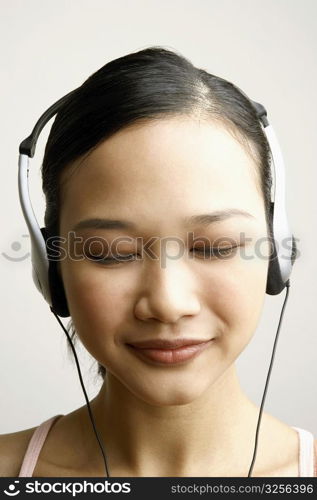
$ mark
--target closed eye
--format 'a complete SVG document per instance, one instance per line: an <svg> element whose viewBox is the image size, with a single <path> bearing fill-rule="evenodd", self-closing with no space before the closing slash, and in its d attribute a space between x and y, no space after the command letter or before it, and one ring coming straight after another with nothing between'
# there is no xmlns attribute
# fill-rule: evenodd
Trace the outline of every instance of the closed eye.
<svg viewBox="0 0 317 500"><path fill-rule="evenodd" d="M137 260L132 257L139 254L116 255L112 257L106 257L96 256L89 254L85 255L90 259L102 264L117 264L123 262L127 262Z"/></svg>
<svg viewBox="0 0 317 500"><path fill-rule="evenodd" d="M192 249L195 253L202 254L209 258L215 257L219 259L231 255L238 246L233 246L235 247L215 247L217 248L209 247L205 247L199 248L197 247Z"/></svg>
<svg viewBox="0 0 317 500"><path fill-rule="evenodd" d="M235 249L239 246L235 246L233 247L215 247L217 248L209 247L195 247L190 250L194 253L198 255L202 255L204 259L219 259L227 257L234 253ZM120 254L116 255L115 253L112 257L104 257L87 254L88 259L95 261L99 264L103 265L118 264L128 262L132 262L138 260L142 260L140 254L125 254L127 255Z"/></svg>

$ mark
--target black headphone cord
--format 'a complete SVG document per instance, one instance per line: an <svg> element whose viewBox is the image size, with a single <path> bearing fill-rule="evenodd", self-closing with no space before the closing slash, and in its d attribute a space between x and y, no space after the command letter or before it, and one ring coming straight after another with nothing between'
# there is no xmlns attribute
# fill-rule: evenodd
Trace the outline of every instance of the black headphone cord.
<svg viewBox="0 0 317 500"><path fill-rule="evenodd" d="M255 444L252 461L250 467L248 474L248 477L252 477L251 476L256 457L258 441L258 436L262 415L266 394L271 372L275 354L279 333L284 313L285 308L289 294L290 282L289 278L285 284L286 288L286 294L280 316L280 318L274 343L273 348L270 364L266 380L264 391L262 398L259 414L256 431Z"/></svg>
<svg viewBox="0 0 317 500"><path fill-rule="evenodd" d="M93 428L96 437L103 457L106 473L106 477L110 477L108 470L106 455L104 449L102 442L97 430L92 412L89 401L84 384L77 356L76 351L73 344L69 334L58 316L54 311L52 307L50 307L51 310L60 324L64 331L70 344L75 360L82 389L84 394L89 415Z"/></svg>
<svg viewBox="0 0 317 500"><path fill-rule="evenodd" d="M280 318L275 339L269 368L261 403L257 425L256 431L254 452L248 475L248 477L251 477L252 472L256 457L258 441L258 436L262 415L266 395L276 349L280 329L289 293L290 281L287 279L286 286L286 294L281 312ZM106 455L104 449L101 438L100 438L95 424L88 397L85 388L76 352L69 334L58 316L54 311L52 307L50 308L64 331L70 344L75 360L82 389L84 394L89 415L103 458L106 472L106 477L110 477L108 470Z"/></svg>

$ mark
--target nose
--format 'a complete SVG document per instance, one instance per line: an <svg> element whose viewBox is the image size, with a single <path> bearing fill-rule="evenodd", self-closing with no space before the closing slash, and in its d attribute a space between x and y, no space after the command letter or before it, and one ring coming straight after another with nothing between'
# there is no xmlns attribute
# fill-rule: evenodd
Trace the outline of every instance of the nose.
<svg viewBox="0 0 317 500"><path fill-rule="evenodd" d="M160 262L152 263L151 268L146 270L146 274L143 278L142 283L142 288L135 306L134 314L139 320L148 321L155 319L164 323L176 323L181 317L197 315L200 310L200 305L195 288L195 281L184 263L177 261L168 262L165 267L161 267Z"/></svg>

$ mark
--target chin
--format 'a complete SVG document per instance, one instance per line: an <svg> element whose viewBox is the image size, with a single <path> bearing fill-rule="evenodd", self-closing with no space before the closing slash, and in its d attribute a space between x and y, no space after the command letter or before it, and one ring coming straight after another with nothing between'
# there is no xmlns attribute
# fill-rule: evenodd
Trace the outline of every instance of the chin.
<svg viewBox="0 0 317 500"><path fill-rule="evenodd" d="M177 406L187 405L205 396L216 378L214 373L210 369L198 370L174 371L164 370L159 373L130 369L128 378L126 370L122 371L122 365L119 371L112 370L111 381L114 385L114 394L118 394L122 391L120 398L125 397L129 398L128 394L124 395L126 391L138 399L149 405L158 407ZM109 369L107 369L109 377Z"/></svg>
<svg viewBox="0 0 317 500"><path fill-rule="evenodd" d="M168 406L180 406L189 404L201 397L206 389L205 385L192 387L185 386L182 384L179 388L161 384L161 386L143 387L139 387L134 390L130 389L134 394L137 397L149 405L161 407Z"/></svg>

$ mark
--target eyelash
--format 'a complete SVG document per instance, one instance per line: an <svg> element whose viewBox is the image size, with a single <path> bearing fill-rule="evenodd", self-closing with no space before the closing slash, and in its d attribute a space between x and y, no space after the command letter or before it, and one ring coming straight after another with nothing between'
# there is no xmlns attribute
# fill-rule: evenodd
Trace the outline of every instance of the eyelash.
<svg viewBox="0 0 317 500"><path fill-rule="evenodd" d="M125 256L116 258L117 256L110 258L103 258L95 256L90 254L86 256L101 265L118 264L126 262L132 262L136 260L129 258L136 254L128 254ZM217 254L216 258L221 259L223 251L227 257L226 251L232 251L239 246L235 246L233 247L229 247L217 249L213 249L212 247L202 248L204 249L197 248L193 248L194 251L200 253L207 253L207 258L211 258L211 251Z"/></svg>

